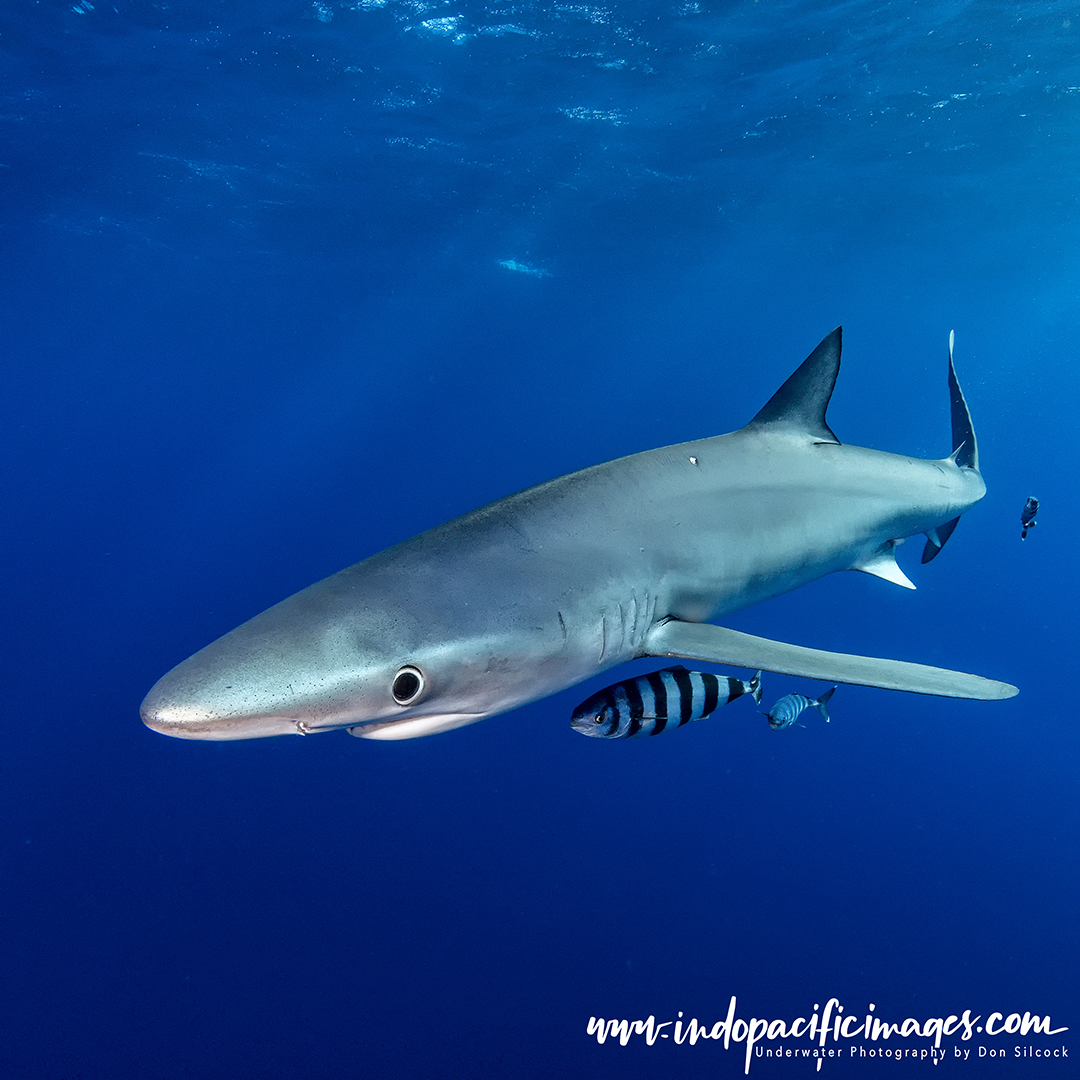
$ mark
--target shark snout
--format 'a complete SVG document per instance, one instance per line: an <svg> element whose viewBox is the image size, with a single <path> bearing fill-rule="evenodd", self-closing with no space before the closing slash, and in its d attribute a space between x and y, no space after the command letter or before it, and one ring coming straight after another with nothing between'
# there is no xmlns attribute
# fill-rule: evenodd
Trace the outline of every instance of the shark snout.
<svg viewBox="0 0 1080 1080"><path fill-rule="evenodd" d="M303 722L293 718L276 715L246 714L242 712L224 713L196 699L189 699L170 690L165 678L147 694L140 708L140 716L145 725L156 732L178 738L210 740L244 739L306 732Z"/></svg>

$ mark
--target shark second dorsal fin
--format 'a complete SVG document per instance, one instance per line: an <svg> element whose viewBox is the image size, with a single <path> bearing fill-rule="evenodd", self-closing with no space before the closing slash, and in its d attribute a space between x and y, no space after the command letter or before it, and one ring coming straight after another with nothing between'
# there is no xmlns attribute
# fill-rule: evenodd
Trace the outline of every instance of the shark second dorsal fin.
<svg viewBox="0 0 1080 1080"><path fill-rule="evenodd" d="M825 416L839 370L841 351L842 328L838 327L828 335L776 392L746 427L750 429L769 427L780 427L808 435L821 442L840 443L827 424Z"/></svg>

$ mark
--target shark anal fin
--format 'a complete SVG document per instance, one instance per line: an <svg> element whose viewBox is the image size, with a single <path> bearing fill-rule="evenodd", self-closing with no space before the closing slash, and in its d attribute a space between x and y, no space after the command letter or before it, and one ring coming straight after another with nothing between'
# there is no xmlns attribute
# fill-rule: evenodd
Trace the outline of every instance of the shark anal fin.
<svg viewBox="0 0 1080 1080"><path fill-rule="evenodd" d="M914 591L916 587L904 573L897 563L895 556L895 546L894 542L889 542L854 565L851 569L873 575Z"/></svg>
<svg viewBox="0 0 1080 1080"><path fill-rule="evenodd" d="M841 350L841 328L838 327L823 340L811 354L774 394L746 427L751 428L774 426L808 435L821 442L840 443L826 422L826 412L839 370Z"/></svg>
<svg viewBox="0 0 1080 1080"><path fill-rule="evenodd" d="M921 563L926 564L935 558L952 534L960 520L959 515L957 517L927 532L927 541L922 554Z"/></svg>
<svg viewBox="0 0 1080 1080"><path fill-rule="evenodd" d="M647 635L641 655L675 657L752 669L756 668L818 680L869 686L937 696L981 700L1007 699L1019 693L1015 686L975 675L902 661L823 651L775 641L708 624L671 620L653 627Z"/></svg>

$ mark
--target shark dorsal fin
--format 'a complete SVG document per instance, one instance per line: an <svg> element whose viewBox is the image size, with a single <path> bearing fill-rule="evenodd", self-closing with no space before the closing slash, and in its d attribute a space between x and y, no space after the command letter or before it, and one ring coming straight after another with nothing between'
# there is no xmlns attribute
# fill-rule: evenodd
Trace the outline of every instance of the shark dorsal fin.
<svg viewBox="0 0 1080 1080"><path fill-rule="evenodd" d="M825 416L839 370L841 350L841 327L828 335L776 392L747 426L747 428L780 427L808 435L821 442L840 443L827 424Z"/></svg>

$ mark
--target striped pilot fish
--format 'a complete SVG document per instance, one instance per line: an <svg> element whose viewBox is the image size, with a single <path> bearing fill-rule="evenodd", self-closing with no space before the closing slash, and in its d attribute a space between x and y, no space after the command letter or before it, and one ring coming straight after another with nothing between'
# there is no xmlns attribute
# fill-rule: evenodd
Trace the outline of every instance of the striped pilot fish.
<svg viewBox="0 0 1080 1080"><path fill-rule="evenodd" d="M708 716L718 708L747 693L759 704L761 700L760 670L748 681L689 670L679 665L618 683L593 695L573 711L571 725L575 731L592 737L614 739L656 734Z"/></svg>
<svg viewBox="0 0 1080 1080"><path fill-rule="evenodd" d="M827 723L830 719L827 704L838 687L834 686L815 700L798 693L791 693L778 700L766 714L770 727L776 730L782 730L793 725L804 710L810 707L816 708Z"/></svg>

